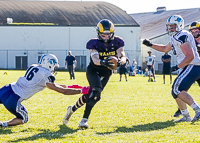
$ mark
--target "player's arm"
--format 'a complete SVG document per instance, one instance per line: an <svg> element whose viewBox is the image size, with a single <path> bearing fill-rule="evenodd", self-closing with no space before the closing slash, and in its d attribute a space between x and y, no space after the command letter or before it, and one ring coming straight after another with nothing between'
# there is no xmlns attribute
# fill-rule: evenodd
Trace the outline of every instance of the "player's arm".
<svg viewBox="0 0 200 143"><path fill-rule="evenodd" d="M120 60L120 65L122 65L126 63L126 56L124 50L124 49L125 48L121 47L118 49L117 49L116 53L117 51L117 56Z"/></svg>
<svg viewBox="0 0 200 143"><path fill-rule="evenodd" d="M90 49L91 58L94 64L97 65L101 65L107 67L113 66L113 63L108 62L112 59L109 58L105 58L107 59L102 60L99 58L99 54L97 50L93 49Z"/></svg>
<svg viewBox="0 0 200 143"><path fill-rule="evenodd" d="M75 58L74 63L75 68L77 66L77 62Z"/></svg>
<svg viewBox="0 0 200 143"><path fill-rule="evenodd" d="M46 83L46 86L50 89L56 91L65 95L69 95L80 94L81 93L81 89L67 88L66 89L66 85L62 85L53 83Z"/></svg>
<svg viewBox="0 0 200 143"><path fill-rule="evenodd" d="M163 52L168 52L172 50L172 45L171 47L170 41L167 45L157 44L151 43L149 40L145 39L144 41L143 39L143 44L152 48L158 51Z"/></svg>
<svg viewBox="0 0 200 143"><path fill-rule="evenodd" d="M162 62L166 62L166 61L163 57L162 60L161 58Z"/></svg>
<svg viewBox="0 0 200 143"><path fill-rule="evenodd" d="M98 51L94 49L90 49L90 53L91 57L92 60L95 65L101 65L100 62L102 60L99 59L99 55Z"/></svg>
<svg viewBox="0 0 200 143"><path fill-rule="evenodd" d="M67 68L67 60L65 60L65 68Z"/></svg>
<svg viewBox="0 0 200 143"><path fill-rule="evenodd" d="M182 68L188 65L194 58L194 52L189 42L186 42L182 44L181 43L181 47L180 45L182 51L185 56L184 60L178 65L178 68Z"/></svg>

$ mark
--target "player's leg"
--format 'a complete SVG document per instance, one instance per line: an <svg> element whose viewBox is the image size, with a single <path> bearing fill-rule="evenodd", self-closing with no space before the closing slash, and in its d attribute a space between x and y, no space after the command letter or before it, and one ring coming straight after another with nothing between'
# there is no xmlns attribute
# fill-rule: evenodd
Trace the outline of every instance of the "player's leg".
<svg viewBox="0 0 200 143"><path fill-rule="evenodd" d="M199 106L194 100L187 92L188 90L194 82L196 80L200 77L200 67L198 66L188 65L177 77L174 82L173 86L172 87L172 94L175 99L178 98L187 104L192 107L196 114L192 121L194 122L200 118L200 108ZM182 111L181 109L181 113L183 113Z"/></svg>
<svg viewBox="0 0 200 143"><path fill-rule="evenodd" d="M89 94L83 94L72 107L72 105L69 105L67 108L67 112L63 119L63 124L67 124L68 123L70 118L72 115L76 110L84 105L89 97L89 96L91 92L90 90L88 93Z"/></svg>
<svg viewBox="0 0 200 143"><path fill-rule="evenodd" d="M125 70L124 75L125 73L125 80L128 81L127 76L127 74L128 72L126 68L123 70Z"/></svg>
<svg viewBox="0 0 200 143"><path fill-rule="evenodd" d="M185 101L184 103L181 99L177 98L175 99L178 105L180 110L178 110L182 113L179 113L183 115L183 118L176 120L174 121L177 122L186 122L184 121L189 122L191 121L191 117L190 117Z"/></svg>
<svg viewBox="0 0 200 143"><path fill-rule="evenodd" d="M147 66L148 71L148 75L149 79L148 82L152 81L151 80L151 76L152 72L151 74L151 68L150 70L151 66Z"/></svg>
<svg viewBox="0 0 200 143"><path fill-rule="evenodd" d="M5 93L1 96L1 101L7 110L12 113L12 114L16 116L16 117L8 121L2 122L1 121L1 126L5 127L8 126L13 126L25 123L28 121L28 112L25 107L21 104L21 101L22 99L12 91L11 87L9 87L10 89Z"/></svg>
<svg viewBox="0 0 200 143"><path fill-rule="evenodd" d="M165 84L165 74L163 74L163 84Z"/></svg>
<svg viewBox="0 0 200 143"><path fill-rule="evenodd" d="M72 78L75 79L75 73L74 75L75 69L73 65L72 66Z"/></svg>
<svg viewBox="0 0 200 143"><path fill-rule="evenodd" d="M121 83L122 74L120 74L120 80L119 80Z"/></svg>
<svg viewBox="0 0 200 143"><path fill-rule="evenodd" d="M154 79L154 82L156 82L155 75L155 71L153 67L152 67L151 71Z"/></svg>
<svg viewBox="0 0 200 143"><path fill-rule="evenodd" d="M121 67L119 68L120 80L119 81L121 82L123 72Z"/></svg>
<svg viewBox="0 0 200 143"><path fill-rule="evenodd" d="M82 127L87 128L88 126L88 119L92 110L94 106L101 98L101 91L103 90L107 83L109 79L111 74L112 74L111 71L106 71L108 72L99 73L98 77L94 76L96 75L92 75L88 74L87 76L90 86L94 86L92 88L92 93L91 93L89 98L86 103L86 107L84 112L83 119L81 121L79 125L79 127Z"/></svg>
<svg viewBox="0 0 200 143"><path fill-rule="evenodd" d="M200 78L196 80L200 88Z"/></svg>
<svg viewBox="0 0 200 143"><path fill-rule="evenodd" d="M170 84L172 84L172 74L170 72Z"/></svg>
<svg viewBox="0 0 200 143"><path fill-rule="evenodd" d="M68 65L69 75L70 75L70 79L72 79L72 66L70 65Z"/></svg>
<svg viewBox="0 0 200 143"><path fill-rule="evenodd" d="M68 123L70 118L75 111L79 108L80 108L85 104L88 99L91 92L91 87L90 85L90 89L88 93L89 94L83 94L72 107L72 105L69 105L67 108L67 112L63 119L63 124L67 124ZM91 70L89 70L91 74L96 74L96 72ZM88 73L88 69L87 67L87 71Z"/></svg>

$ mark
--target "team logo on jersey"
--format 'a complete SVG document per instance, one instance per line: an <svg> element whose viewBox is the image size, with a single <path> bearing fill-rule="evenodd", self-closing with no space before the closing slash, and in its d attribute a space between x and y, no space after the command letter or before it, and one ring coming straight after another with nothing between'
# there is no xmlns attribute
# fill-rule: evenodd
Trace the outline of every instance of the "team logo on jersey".
<svg viewBox="0 0 200 143"><path fill-rule="evenodd" d="M115 51L111 51L113 52L99 52L99 54L101 57L104 56L115 56L116 55Z"/></svg>

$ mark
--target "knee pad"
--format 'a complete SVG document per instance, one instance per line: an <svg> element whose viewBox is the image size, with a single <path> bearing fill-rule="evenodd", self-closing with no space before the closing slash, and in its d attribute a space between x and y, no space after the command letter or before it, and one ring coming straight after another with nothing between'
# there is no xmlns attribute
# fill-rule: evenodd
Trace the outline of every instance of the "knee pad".
<svg viewBox="0 0 200 143"><path fill-rule="evenodd" d="M96 88L93 90L92 91L89 97L88 102L89 105L94 106L101 98L100 94L101 96L101 89L100 88Z"/></svg>

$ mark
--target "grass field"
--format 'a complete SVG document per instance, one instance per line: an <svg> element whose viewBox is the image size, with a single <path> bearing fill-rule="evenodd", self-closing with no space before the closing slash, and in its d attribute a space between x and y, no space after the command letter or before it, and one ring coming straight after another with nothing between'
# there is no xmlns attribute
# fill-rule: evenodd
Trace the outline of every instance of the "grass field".
<svg viewBox="0 0 200 143"><path fill-rule="evenodd" d="M166 84L163 84L162 75L156 75L157 82L147 82L148 78L138 75L135 77L128 77L128 82L125 82L124 75L121 82L119 82L119 74L113 74L105 89L102 93L102 98L93 109L89 121L89 128L85 130L78 129L78 125L82 117L85 106L77 110L73 115L68 125L63 125L62 120L66 112L67 105L73 105L81 95L66 96L47 89L34 95L33 97L26 101L21 102L29 110L29 122L22 125L4 128L0 128L0 142L18 142L23 143L42 142L53 143L57 142L61 143L66 142L85 142L89 143L94 142L118 143L128 142L132 143L155 142L166 142L171 143L178 142L200 142L200 121L194 124L188 123L176 123L172 122L176 119L172 116L177 109L177 105L171 95L171 86L169 83L169 76L166 76ZM75 84L84 85L88 85L84 72L75 72L76 80L69 80L69 76L68 72L58 72L55 82L70 85ZM6 71L2 70L0 72L0 86L16 81L18 77L24 75L25 71L7 71L8 75L2 75ZM3 105L0 105L0 120L4 121L15 117L5 109ZM193 84L189 92L200 105L199 88L197 84ZM189 107L188 108L193 119L194 111Z"/></svg>

